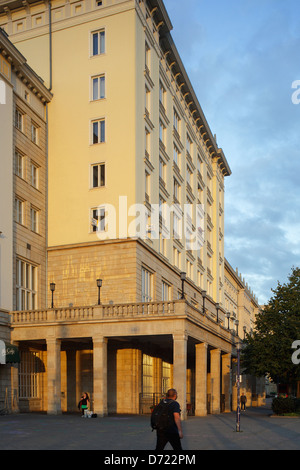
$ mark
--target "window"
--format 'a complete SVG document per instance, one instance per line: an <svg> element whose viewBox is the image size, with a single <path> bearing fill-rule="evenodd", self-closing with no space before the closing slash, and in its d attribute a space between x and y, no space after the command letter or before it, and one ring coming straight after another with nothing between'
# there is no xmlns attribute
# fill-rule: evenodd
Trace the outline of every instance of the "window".
<svg viewBox="0 0 300 470"><path fill-rule="evenodd" d="M105 97L105 75L99 75L101 76L93 77L92 80L92 99L93 101L106 98Z"/></svg>
<svg viewBox="0 0 300 470"><path fill-rule="evenodd" d="M180 119L179 115L175 109L174 110L174 122L173 120L174 129L178 132L176 133L180 134Z"/></svg>
<svg viewBox="0 0 300 470"><path fill-rule="evenodd" d="M92 124L92 130L93 134L92 139L93 144L102 143L106 142L105 141L105 120L103 119L95 121Z"/></svg>
<svg viewBox="0 0 300 470"><path fill-rule="evenodd" d="M92 165L92 187L95 188L101 187L105 186L105 164L101 163L102 164L98 164Z"/></svg>
<svg viewBox="0 0 300 470"><path fill-rule="evenodd" d="M166 141L166 128L163 122L160 119L159 128L159 137L161 142L165 145Z"/></svg>
<svg viewBox="0 0 300 470"><path fill-rule="evenodd" d="M162 363L162 394L165 395L170 388L171 386L171 366L169 363L163 362Z"/></svg>
<svg viewBox="0 0 300 470"><path fill-rule="evenodd" d="M176 239L181 239L182 235L182 228L181 219L174 211L173 216L173 237Z"/></svg>
<svg viewBox="0 0 300 470"><path fill-rule="evenodd" d="M151 136L150 132L146 127L145 129L145 154L148 159L150 158L151 148Z"/></svg>
<svg viewBox="0 0 300 470"><path fill-rule="evenodd" d="M32 231L38 233L39 227L39 210L33 207L31 207L30 210L30 227Z"/></svg>
<svg viewBox="0 0 300 470"><path fill-rule="evenodd" d="M153 275L151 272L144 268L142 268L142 302L151 302L153 299Z"/></svg>
<svg viewBox="0 0 300 470"><path fill-rule="evenodd" d="M176 164L179 169L180 167L180 157L181 155L179 150L176 145L174 145L173 152L173 160L175 164Z"/></svg>
<svg viewBox="0 0 300 470"><path fill-rule="evenodd" d="M150 115L151 107L151 93L148 87L146 85L145 87L145 111L148 116Z"/></svg>
<svg viewBox="0 0 300 470"><path fill-rule="evenodd" d="M187 152L191 157L192 153L192 140L188 134L187 133L187 137L186 146Z"/></svg>
<svg viewBox="0 0 300 470"><path fill-rule="evenodd" d="M149 202L151 194L150 195L151 190L151 186L150 175L146 170L145 173L145 195L146 201L148 201Z"/></svg>
<svg viewBox="0 0 300 470"><path fill-rule="evenodd" d="M41 353L33 351L21 351L21 360L19 366L19 398L39 398L39 374L41 371L41 366L42 362L40 357Z"/></svg>
<svg viewBox="0 0 300 470"><path fill-rule="evenodd" d="M24 201L18 198L16 198L15 201L15 218L16 222L21 223L19 224L24 224Z"/></svg>
<svg viewBox="0 0 300 470"><path fill-rule="evenodd" d="M16 150L15 153L15 174L20 177L23 178L24 178L24 156L21 154Z"/></svg>
<svg viewBox="0 0 300 470"><path fill-rule="evenodd" d="M105 32L106 31L102 30L100 31L99 31L92 33L92 55L95 56L100 55L105 53Z"/></svg>
<svg viewBox="0 0 300 470"><path fill-rule="evenodd" d="M153 358L145 354L143 354L143 395L149 395L151 396L153 392Z"/></svg>
<svg viewBox="0 0 300 470"><path fill-rule="evenodd" d="M105 230L105 209L103 208L95 208L97 209L92 209L92 221L91 223L93 232L104 232Z"/></svg>
<svg viewBox="0 0 300 470"><path fill-rule="evenodd" d="M166 181L166 165L164 161L160 158L159 163L159 175L160 179L164 184Z"/></svg>
<svg viewBox="0 0 300 470"><path fill-rule="evenodd" d="M181 252L175 247L173 247L173 261L174 265L178 267L180 270L181 266Z"/></svg>
<svg viewBox="0 0 300 470"><path fill-rule="evenodd" d="M174 178L173 195L173 197L175 201L179 201L180 199L180 185L176 179Z"/></svg>
<svg viewBox="0 0 300 470"><path fill-rule="evenodd" d="M167 283L164 281L162 281L162 301L167 301L171 300L171 286Z"/></svg>
<svg viewBox="0 0 300 470"><path fill-rule="evenodd" d="M150 72L151 53L151 50L147 42L145 44L145 68L148 73Z"/></svg>
<svg viewBox="0 0 300 470"><path fill-rule="evenodd" d="M36 126L33 122L31 125L31 141L36 144L38 144L38 126Z"/></svg>
<svg viewBox="0 0 300 470"><path fill-rule="evenodd" d="M16 107L15 114L15 127L19 129L19 130L23 132L23 116L24 116L22 112L17 108Z"/></svg>
<svg viewBox="0 0 300 470"><path fill-rule="evenodd" d="M159 95L159 99L161 104L165 109L166 105L166 91L164 87L160 81Z"/></svg>
<svg viewBox="0 0 300 470"><path fill-rule="evenodd" d="M37 165L33 162L31 160L31 164L30 171L31 171L30 178L31 185L35 188L38 189L38 179L39 169Z"/></svg>
<svg viewBox="0 0 300 470"><path fill-rule="evenodd" d="M16 304L17 310L33 310L37 308L37 267L32 265L25 261L21 260L17 260L16 283Z"/></svg>
<svg viewBox="0 0 300 470"><path fill-rule="evenodd" d="M97 7L102 6L103 2L102 0L96 0L96 5Z"/></svg>

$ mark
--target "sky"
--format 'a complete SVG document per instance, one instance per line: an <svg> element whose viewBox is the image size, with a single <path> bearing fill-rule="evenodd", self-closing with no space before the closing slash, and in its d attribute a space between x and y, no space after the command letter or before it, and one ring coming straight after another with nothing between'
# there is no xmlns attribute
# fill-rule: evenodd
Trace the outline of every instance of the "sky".
<svg viewBox="0 0 300 470"><path fill-rule="evenodd" d="M184 0L163 0L173 26L172 36L212 132L216 134L218 146L222 148L233 174L225 179L225 255L232 267L240 272L262 305L268 302L279 282L283 284L287 281L293 267L300 267L300 110L300 0Z"/></svg>

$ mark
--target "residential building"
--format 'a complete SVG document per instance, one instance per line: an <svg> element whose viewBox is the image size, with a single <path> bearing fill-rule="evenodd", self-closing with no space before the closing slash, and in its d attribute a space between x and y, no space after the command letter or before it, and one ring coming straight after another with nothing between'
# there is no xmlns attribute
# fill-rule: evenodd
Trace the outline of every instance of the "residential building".
<svg viewBox="0 0 300 470"><path fill-rule="evenodd" d="M31 157L31 188L35 190L36 177L42 178L43 167L47 173L47 208L39 200L27 207L33 235L42 227L45 213L47 220L40 274L47 272L47 285L53 284L46 301L41 291L36 298L34 288L30 289L28 303L14 303L11 319L13 327L12 336L28 364L27 373L39 384L26 392L19 385L19 406L46 410L51 413L76 409L80 394L86 389L91 394L94 410L101 415L111 412L134 413L149 411L151 403L171 385L176 386L183 402L198 415L230 409L232 386L230 379L231 362L235 351L237 333L227 326L226 307L229 295L226 291L226 275L233 276L226 266L224 247L224 179L231 174L228 163L208 125L171 35L172 26L163 2L159 0L47 1L0 1L0 25L54 95L47 106L48 144L45 149L48 159L46 167L37 157ZM31 123L31 143L34 147L45 131L39 119ZM20 193L16 199L16 224L22 226L24 196ZM34 263L27 268L36 275ZM13 291L17 300L18 281ZM16 112L17 123L23 117ZM21 157L25 151L18 146Z"/></svg>

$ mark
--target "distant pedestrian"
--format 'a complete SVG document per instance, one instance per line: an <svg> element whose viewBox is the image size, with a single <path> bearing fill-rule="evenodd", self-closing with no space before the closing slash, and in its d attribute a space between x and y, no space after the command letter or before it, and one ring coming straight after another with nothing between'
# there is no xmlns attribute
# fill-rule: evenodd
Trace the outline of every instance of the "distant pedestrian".
<svg viewBox="0 0 300 470"><path fill-rule="evenodd" d="M179 403L176 401L177 397L177 391L174 389L169 389L166 395L166 398L161 401L154 409L152 413L151 422L153 429L156 429L157 435L157 439L156 450L163 450L169 441L174 451L182 451L181 440L183 437L180 414L181 412Z"/></svg>
<svg viewBox="0 0 300 470"><path fill-rule="evenodd" d="M245 395L243 394L245 393L242 393L241 398L241 410L244 411L246 410L246 405L247 399Z"/></svg>
<svg viewBox="0 0 300 470"><path fill-rule="evenodd" d="M82 416L85 416L86 412L86 410L88 410L89 402L89 400L90 402L88 393L84 392L82 396L80 402L78 403L78 407L81 412Z"/></svg>

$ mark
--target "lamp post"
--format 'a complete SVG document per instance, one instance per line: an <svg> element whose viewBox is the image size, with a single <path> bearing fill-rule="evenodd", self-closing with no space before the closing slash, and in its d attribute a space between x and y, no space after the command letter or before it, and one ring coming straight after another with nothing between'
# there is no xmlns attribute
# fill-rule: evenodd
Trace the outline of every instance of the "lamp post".
<svg viewBox="0 0 300 470"><path fill-rule="evenodd" d="M239 320L237 320L235 321L236 329L236 335L238 338L238 332Z"/></svg>
<svg viewBox="0 0 300 470"><path fill-rule="evenodd" d="M205 305L206 291L202 291L203 303L203 314L205 314Z"/></svg>
<svg viewBox="0 0 300 470"><path fill-rule="evenodd" d="M237 402L236 421L236 432L240 432L240 342L238 337L237 339L237 346L236 344L237 350Z"/></svg>
<svg viewBox="0 0 300 470"><path fill-rule="evenodd" d="M230 312L228 312L227 311L226 316L228 320L228 331L230 328Z"/></svg>
<svg viewBox="0 0 300 470"><path fill-rule="evenodd" d="M98 295L98 305L100 305L101 304L100 299L100 289L102 286L102 279L97 279Z"/></svg>
<svg viewBox="0 0 300 470"><path fill-rule="evenodd" d="M186 274L185 272L181 272L180 276L182 284L182 288L181 299L184 299L185 298L184 291L184 283L186 279Z"/></svg>
<svg viewBox="0 0 300 470"><path fill-rule="evenodd" d="M215 305L217 312L217 324L219 321L219 311L220 305L221 304L217 303Z"/></svg>
<svg viewBox="0 0 300 470"><path fill-rule="evenodd" d="M54 298L54 293L56 285L54 282L51 282L50 285L50 290L52 294L51 308L53 309L54 307L53 296Z"/></svg>

